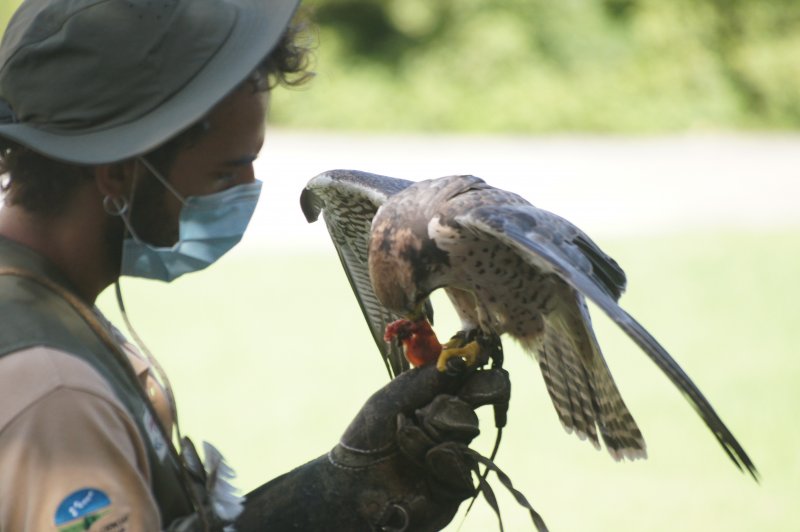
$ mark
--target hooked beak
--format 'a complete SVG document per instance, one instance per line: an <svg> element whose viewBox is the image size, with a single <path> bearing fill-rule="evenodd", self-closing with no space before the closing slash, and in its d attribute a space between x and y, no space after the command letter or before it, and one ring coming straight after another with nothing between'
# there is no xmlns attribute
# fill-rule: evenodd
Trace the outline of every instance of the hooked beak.
<svg viewBox="0 0 800 532"><path fill-rule="evenodd" d="M425 302L418 303L410 313L406 314L405 319L410 321L415 322L421 321L427 319L426 305Z"/></svg>

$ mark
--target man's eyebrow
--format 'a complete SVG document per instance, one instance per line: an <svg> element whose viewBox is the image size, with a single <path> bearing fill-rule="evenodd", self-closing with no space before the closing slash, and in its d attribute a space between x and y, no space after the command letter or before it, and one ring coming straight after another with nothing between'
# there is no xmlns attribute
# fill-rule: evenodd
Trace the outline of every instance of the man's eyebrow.
<svg viewBox="0 0 800 532"><path fill-rule="evenodd" d="M248 155L237 158L228 160L222 162L224 166L238 167L251 165L257 158L257 155Z"/></svg>

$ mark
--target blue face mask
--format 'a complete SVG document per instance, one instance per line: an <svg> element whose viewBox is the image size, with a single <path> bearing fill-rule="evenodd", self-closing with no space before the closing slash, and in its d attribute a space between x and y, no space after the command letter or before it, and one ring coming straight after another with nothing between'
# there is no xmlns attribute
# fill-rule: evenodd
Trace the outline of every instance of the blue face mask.
<svg viewBox="0 0 800 532"><path fill-rule="evenodd" d="M145 159L139 159L183 204L179 217L179 240L173 247L157 247L141 241L133 230L127 216L121 215L131 235L123 241L121 275L161 280L168 282L186 273L198 271L210 265L231 249L240 241L257 205L262 185L260 181L236 186L218 193L202 196L191 196L184 199Z"/></svg>

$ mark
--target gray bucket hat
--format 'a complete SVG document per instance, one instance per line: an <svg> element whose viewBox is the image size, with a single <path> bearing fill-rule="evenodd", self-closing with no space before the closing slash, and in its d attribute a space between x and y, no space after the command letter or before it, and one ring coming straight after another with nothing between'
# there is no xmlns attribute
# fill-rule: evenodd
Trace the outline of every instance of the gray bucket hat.
<svg viewBox="0 0 800 532"><path fill-rule="evenodd" d="M0 44L0 135L53 158L80 164L99 164L115 162L149 151L200 119L254 70L279 40L301 0L26 0L13 16Z"/></svg>

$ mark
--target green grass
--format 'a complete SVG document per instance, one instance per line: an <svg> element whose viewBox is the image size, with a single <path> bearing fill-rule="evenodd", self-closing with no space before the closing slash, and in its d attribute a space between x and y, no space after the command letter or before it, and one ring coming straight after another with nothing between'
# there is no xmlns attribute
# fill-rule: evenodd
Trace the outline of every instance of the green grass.
<svg viewBox="0 0 800 532"><path fill-rule="evenodd" d="M600 243L627 269L630 290L621 302L667 347L697 383L750 454L763 476L760 485L736 471L692 409L653 364L595 308L595 326L617 383L648 440L650 459L634 463L619 463L561 430L535 364L507 341L507 363L514 385L508 426L497 461L540 512L552 530L791 531L800 523L800 430L796 421L800 401L799 314L800 230L775 233L704 233L605 241ZM183 278L169 286L125 279L123 288L132 321L169 372L179 401L183 430L196 440L207 439L219 446L239 473L240 485L245 491L330 449L364 400L387 379L333 251L310 255L234 254L207 272ZM500 499L508 531L533 529L526 514L503 492ZM496 529L496 521L485 502L479 502L463 526L464 532ZM484 432L473 446L488 455L493 439L490 412L481 415ZM439 297L437 330L446 337L456 326ZM99 304L114 319L117 315L111 294L105 293Z"/></svg>
<svg viewBox="0 0 800 532"><path fill-rule="evenodd" d="M0 36L4 32L5 28L9 21L13 13L16 9L20 2L16 0L5 0L0 7Z"/></svg>

